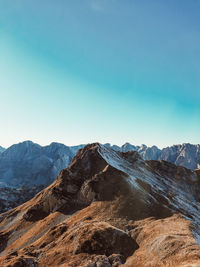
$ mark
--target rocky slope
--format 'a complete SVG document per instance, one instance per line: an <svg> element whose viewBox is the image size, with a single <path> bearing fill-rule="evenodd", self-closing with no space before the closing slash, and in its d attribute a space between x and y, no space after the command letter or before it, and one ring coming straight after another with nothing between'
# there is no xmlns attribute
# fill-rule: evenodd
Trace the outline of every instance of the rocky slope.
<svg viewBox="0 0 200 267"><path fill-rule="evenodd" d="M62 170L55 182L39 193L31 200L16 208L0 215L0 266L85 266L89 267L133 266L139 267L148 266L200 266L200 261L199 235L200 215L198 210L199 198L200 175L199 171L192 171L183 167L179 167L164 161L144 161L137 152L118 152L100 144L94 144L86 146L78 152L67 169Z"/></svg>

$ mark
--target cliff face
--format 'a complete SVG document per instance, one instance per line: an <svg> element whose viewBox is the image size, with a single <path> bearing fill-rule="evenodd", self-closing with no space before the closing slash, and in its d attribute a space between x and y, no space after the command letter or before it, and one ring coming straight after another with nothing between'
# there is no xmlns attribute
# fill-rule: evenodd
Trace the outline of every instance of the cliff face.
<svg viewBox="0 0 200 267"><path fill-rule="evenodd" d="M144 161L137 152L119 152L97 143L85 147L79 151L67 169L62 170L55 182L39 193L31 200L16 208L0 215L0 266L86 266L90 267L109 266L118 266L124 264L124 266L188 266L187 264L200 264L200 250L197 244L199 237L199 227L200 217L198 212L199 198L199 171L193 171L162 161Z"/></svg>

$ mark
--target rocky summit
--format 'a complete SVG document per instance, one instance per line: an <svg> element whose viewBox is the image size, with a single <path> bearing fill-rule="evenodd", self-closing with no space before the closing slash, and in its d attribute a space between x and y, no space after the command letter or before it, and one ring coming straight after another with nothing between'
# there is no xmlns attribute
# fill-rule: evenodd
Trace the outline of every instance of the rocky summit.
<svg viewBox="0 0 200 267"><path fill-rule="evenodd" d="M199 246L200 238L199 190L200 182L200 170L192 171L165 161L143 160L137 152L120 152L103 145L96 143L86 146L78 152L67 169L62 170L55 181L29 201L15 208L0 215L0 265L5 267L12 266L67 266L71 267L80 266L90 267L133 266L139 267L148 266L200 266L200 250Z"/></svg>

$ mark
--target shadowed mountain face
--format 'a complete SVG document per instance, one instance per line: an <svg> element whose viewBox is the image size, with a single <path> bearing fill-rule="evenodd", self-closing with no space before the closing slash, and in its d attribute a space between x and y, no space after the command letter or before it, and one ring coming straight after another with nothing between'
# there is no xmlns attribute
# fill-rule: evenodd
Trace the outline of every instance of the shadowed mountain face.
<svg viewBox="0 0 200 267"><path fill-rule="evenodd" d="M68 147L62 144L57 143L53 143L48 146L43 147L30 141L26 141L12 146L4 151L0 156L0 180L1 184L6 186L17 187L27 185L44 185L46 186L53 182L60 171L68 166L72 159L76 153L82 146Z"/></svg>
<svg viewBox="0 0 200 267"><path fill-rule="evenodd" d="M55 182L39 193L31 200L16 208L0 215L0 266L86 266L90 267L109 266L118 266L124 264L124 266L188 266L187 263L200 265L200 250L197 244L200 231L199 227L200 217L198 210L199 200L199 184L200 178L199 171L192 171L183 167L179 167L164 161L144 161L137 152L119 152L97 143L86 146L78 152L67 169L61 171Z"/></svg>

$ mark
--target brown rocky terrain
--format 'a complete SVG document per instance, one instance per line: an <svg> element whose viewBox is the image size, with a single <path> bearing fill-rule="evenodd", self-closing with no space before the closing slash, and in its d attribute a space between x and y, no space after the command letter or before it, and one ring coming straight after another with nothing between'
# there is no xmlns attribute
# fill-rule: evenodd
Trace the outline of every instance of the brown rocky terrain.
<svg viewBox="0 0 200 267"><path fill-rule="evenodd" d="M145 161L135 152L121 153L97 143L88 145L79 151L67 169L62 170L55 182L39 193L31 200L18 207L0 215L0 266L6 267L29 266L85 266L89 267L134 266L138 267L169 266L200 266L199 229L200 216L199 211L199 187L200 179L199 170L193 171L172 164L164 161Z"/></svg>

